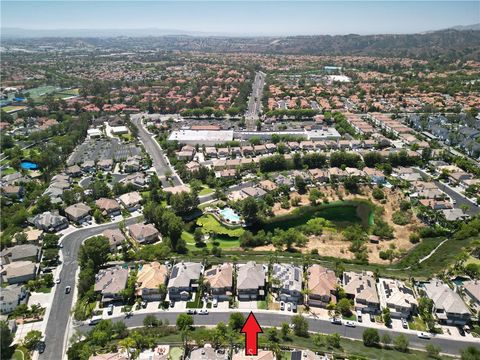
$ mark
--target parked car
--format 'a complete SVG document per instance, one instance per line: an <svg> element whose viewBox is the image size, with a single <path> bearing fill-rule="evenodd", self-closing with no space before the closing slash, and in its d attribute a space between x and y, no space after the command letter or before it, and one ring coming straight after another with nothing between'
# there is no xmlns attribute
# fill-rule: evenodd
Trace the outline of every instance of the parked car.
<svg viewBox="0 0 480 360"><path fill-rule="evenodd" d="M402 323L402 327L406 329L408 329L408 323L405 318L403 318L401 319Z"/></svg>
<svg viewBox="0 0 480 360"><path fill-rule="evenodd" d="M55 281L56 284L60 284L61 280L60 278L57 278Z"/></svg>
<svg viewBox="0 0 480 360"><path fill-rule="evenodd" d="M208 313L209 313L207 309L200 309L198 313L200 314L198 315L208 315Z"/></svg>
<svg viewBox="0 0 480 360"><path fill-rule="evenodd" d="M375 323L376 319L375 321L375 315L370 313L369 317L370 315L370 321L374 323Z"/></svg>
<svg viewBox="0 0 480 360"><path fill-rule="evenodd" d="M458 329L459 334L462 336L466 336L465 331L463 328L464 327L459 326Z"/></svg>
<svg viewBox="0 0 480 360"><path fill-rule="evenodd" d="M214 298L212 302L212 305L215 309L218 305L218 299L216 298Z"/></svg>
<svg viewBox="0 0 480 360"><path fill-rule="evenodd" d="M171 309L172 307L173 309L175 302L174 301L170 301L170 305L169 303Z"/></svg>
<svg viewBox="0 0 480 360"><path fill-rule="evenodd" d="M429 340L427 339L431 339L431 335L429 333L425 332L418 332L417 335L420 338Z"/></svg>
<svg viewBox="0 0 480 360"><path fill-rule="evenodd" d="M356 328L356 324L352 321L345 321L345 326L354 328L355 326Z"/></svg>
<svg viewBox="0 0 480 360"><path fill-rule="evenodd" d="M336 317L332 318L331 319L331 323L333 324L340 325L342 324L342 320L339 318L334 318Z"/></svg>
<svg viewBox="0 0 480 360"><path fill-rule="evenodd" d="M71 286L66 286L65 290L65 294L69 294L71 290Z"/></svg>
<svg viewBox="0 0 480 360"><path fill-rule="evenodd" d="M293 312L297 312L297 304L296 303L292 303L292 310Z"/></svg>
<svg viewBox="0 0 480 360"><path fill-rule="evenodd" d="M292 309L292 305L293 304L289 303L287 305L287 311L291 311Z"/></svg>
<svg viewBox="0 0 480 360"><path fill-rule="evenodd" d="M96 315L98 316L93 316L88 322L88 324L92 326L92 325L96 325L97 324L102 320L102 316L100 315Z"/></svg>
<svg viewBox="0 0 480 360"><path fill-rule="evenodd" d="M46 346L45 341L40 341L37 346L38 351L40 354L44 353Z"/></svg>
<svg viewBox="0 0 480 360"><path fill-rule="evenodd" d="M198 312L194 309L188 309L187 312L187 314L192 315L194 315Z"/></svg>
<svg viewBox="0 0 480 360"><path fill-rule="evenodd" d="M142 308L146 308L148 303L146 300L145 300L141 302L141 306Z"/></svg>
<svg viewBox="0 0 480 360"><path fill-rule="evenodd" d="M282 312L285 308L285 304L282 300L280 303L280 309Z"/></svg>
<svg viewBox="0 0 480 360"><path fill-rule="evenodd" d="M112 315L113 313L114 308L113 304L109 304L108 306L107 313L108 315Z"/></svg>
<svg viewBox="0 0 480 360"><path fill-rule="evenodd" d="M356 312L357 320L358 322L362 322L362 314L361 310L357 310Z"/></svg>

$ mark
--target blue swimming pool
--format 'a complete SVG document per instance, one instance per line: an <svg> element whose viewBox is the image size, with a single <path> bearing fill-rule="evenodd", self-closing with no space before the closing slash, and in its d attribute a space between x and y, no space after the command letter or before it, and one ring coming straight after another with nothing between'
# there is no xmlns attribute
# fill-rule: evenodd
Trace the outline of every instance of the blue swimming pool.
<svg viewBox="0 0 480 360"><path fill-rule="evenodd" d="M220 215L225 219L231 222L240 222L240 216L232 209L227 207L219 211Z"/></svg>
<svg viewBox="0 0 480 360"><path fill-rule="evenodd" d="M37 164L30 161L22 161L20 165L22 169L29 170L33 170L38 169L38 165Z"/></svg>

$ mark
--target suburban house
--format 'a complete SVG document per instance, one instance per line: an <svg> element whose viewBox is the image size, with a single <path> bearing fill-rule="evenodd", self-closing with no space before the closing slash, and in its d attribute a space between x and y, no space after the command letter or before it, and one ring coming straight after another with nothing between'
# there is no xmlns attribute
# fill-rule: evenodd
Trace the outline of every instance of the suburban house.
<svg viewBox="0 0 480 360"><path fill-rule="evenodd" d="M478 310L480 309L480 281L476 280L471 280L469 281L465 281L462 286L463 293L465 296L470 306L475 309Z"/></svg>
<svg viewBox="0 0 480 360"><path fill-rule="evenodd" d="M102 236L106 237L109 241L110 245L110 249L112 252L116 252L119 245L120 246L126 239L124 235L120 229L107 229L103 231Z"/></svg>
<svg viewBox="0 0 480 360"><path fill-rule="evenodd" d="M91 210L91 208L87 205L83 203L78 203L68 207L65 209L65 213L68 219L74 222L79 223L80 223L91 218L90 214Z"/></svg>
<svg viewBox="0 0 480 360"><path fill-rule="evenodd" d="M308 279L308 288L309 292L308 299L308 303L310 306L325 307L331 302L336 303L337 279L335 272L333 270L327 269L317 264L314 264L309 267L307 271Z"/></svg>
<svg viewBox="0 0 480 360"><path fill-rule="evenodd" d="M32 218L29 218L28 221L37 228L49 232L56 232L64 229L68 227L68 220L64 217L53 213L48 211L41 214L38 214Z"/></svg>
<svg viewBox="0 0 480 360"><path fill-rule="evenodd" d="M381 307L390 309L391 318L403 318L407 319L412 315L416 313L418 307L418 303L414 295L413 289L406 286L405 283L399 280L381 278L377 284Z"/></svg>
<svg viewBox="0 0 480 360"><path fill-rule="evenodd" d="M124 268L120 266L116 266L105 269L101 269L95 276L94 292L99 292L102 296L101 304L106 304L117 301L122 299L122 291L126 288L128 277L128 269Z"/></svg>
<svg viewBox="0 0 480 360"><path fill-rule="evenodd" d="M102 159L104 160L99 160L97 163L97 167L99 170L106 171L111 171L113 167L113 160L111 159Z"/></svg>
<svg viewBox="0 0 480 360"><path fill-rule="evenodd" d="M276 360L276 358L273 352L269 350L258 350L258 354L255 356L250 355L246 355L244 349L239 349L238 352L234 353L232 357L232 360Z"/></svg>
<svg viewBox="0 0 480 360"><path fill-rule="evenodd" d="M232 264L228 263L223 263L225 264L217 265L210 269L205 271L204 275L205 279L209 284L212 297L220 301L226 300L226 301L230 300L233 293L233 268Z"/></svg>
<svg viewBox="0 0 480 360"><path fill-rule="evenodd" d="M296 350L292 351L290 356L290 360L327 360L327 358L317 354L314 352L308 349L305 349L301 350Z"/></svg>
<svg viewBox="0 0 480 360"><path fill-rule="evenodd" d="M143 264L141 269L138 272L136 282L136 291L137 295L142 297L143 300L154 301L158 301L163 300L162 296L159 290L159 286L167 283L167 278L168 270L166 266L157 262L153 262L151 263Z"/></svg>
<svg viewBox="0 0 480 360"><path fill-rule="evenodd" d="M437 317L440 322L449 325L464 325L470 321L471 317L471 313L459 295L447 285L438 279L434 279L429 282L422 285L426 294L433 302L433 312Z"/></svg>
<svg viewBox="0 0 480 360"><path fill-rule="evenodd" d="M137 192L129 192L131 193L127 193L120 196L119 199L121 203L127 210L132 212L136 210L140 207L140 203L142 199L140 194Z"/></svg>
<svg viewBox="0 0 480 360"><path fill-rule="evenodd" d="M105 198L101 198L95 201L95 203L104 216L113 216L120 215L121 212L120 205L116 200L112 199Z"/></svg>
<svg viewBox="0 0 480 360"><path fill-rule="evenodd" d="M41 248L35 245L29 244L20 244L22 245L17 245L13 247L6 248L0 252L0 265L4 265L19 261L28 261L37 262L40 260L41 252Z"/></svg>
<svg viewBox="0 0 480 360"><path fill-rule="evenodd" d="M167 288L170 300L186 300L190 299L192 294L196 292L198 285L198 281L203 270L203 266L199 263L187 262L183 262L178 263L173 266Z"/></svg>
<svg viewBox="0 0 480 360"><path fill-rule="evenodd" d="M290 264L274 264L272 270L271 288L277 293L277 300L287 302L291 302L296 304L301 302L302 298L302 269L298 266Z"/></svg>
<svg viewBox="0 0 480 360"><path fill-rule="evenodd" d="M27 242L30 244L35 244L37 245L42 241L44 232L43 231L43 230L32 228L25 230L24 233L26 236Z"/></svg>
<svg viewBox="0 0 480 360"><path fill-rule="evenodd" d="M201 347L194 350L193 350L187 358L187 360L228 360L228 351L218 351L209 344L208 343Z"/></svg>
<svg viewBox="0 0 480 360"><path fill-rule="evenodd" d="M266 271L265 267L261 264L257 264L252 261L245 264L241 264L237 265L237 287L238 299L243 301L254 300L259 300L263 299L265 295L266 275Z"/></svg>
<svg viewBox="0 0 480 360"><path fill-rule="evenodd" d="M2 277L2 281L9 284L13 284L24 283L30 280L35 279L37 272L37 265L30 261L17 261L6 265L3 265L0 272Z"/></svg>
<svg viewBox="0 0 480 360"><path fill-rule="evenodd" d="M141 244L156 243L159 239L159 232L153 224L146 224L138 223L136 224L132 224L129 228L129 234L137 243Z"/></svg>
<svg viewBox="0 0 480 360"><path fill-rule="evenodd" d="M14 310L19 305L23 303L26 304L28 300L28 292L24 286L18 285L11 285L2 289L0 293L0 314L8 314Z"/></svg>
<svg viewBox="0 0 480 360"><path fill-rule="evenodd" d="M72 165L72 166L67 167L65 171L66 174L72 177L79 177L83 174L82 173L80 166L76 165Z"/></svg>
<svg viewBox="0 0 480 360"><path fill-rule="evenodd" d="M372 272L368 271L363 273L347 272L343 272L343 287L348 298L354 299L355 309L363 312L372 313L377 313L380 309L380 304L375 284L375 280Z"/></svg>

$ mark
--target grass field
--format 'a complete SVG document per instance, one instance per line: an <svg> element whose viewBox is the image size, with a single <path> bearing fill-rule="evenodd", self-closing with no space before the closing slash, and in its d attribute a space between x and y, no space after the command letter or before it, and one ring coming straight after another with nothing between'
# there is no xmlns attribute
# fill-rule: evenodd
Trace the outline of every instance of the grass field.
<svg viewBox="0 0 480 360"><path fill-rule="evenodd" d="M4 106L6 107L2 107L2 111L6 112L7 113L17 111L19 111L27 107L25 106Z"/></svg>
<svg viewBox="0 0 480 360"><path fill-rule="evenodd" d="M169 358L172 360L181 360L184 352L182 348L178 347L172 347L169 352Z"/></svg>
<svg viewBox="0 0 480 360"><path fill-rule="evenodd" d="M231 229L221 224L213 215L208 214L200 217L197 221L197 225L202 227L204 233L213 233L221 235L225 235L230 237L237 238L242 235L245 230L241 227L239 228Z"/></svg>
<svg viewBox="0 0 480 360"><path fill-rule="evenodd" d="M206 195L210 194L214 192L214 190L207 186L205 188L204 186L200 192L199 191L199 196Z"/></svg>
<svg viewBox="0 0 480 360"><path fill-rule="evenodd" d="M218 246L223 249L234 249L239 247L239 241L237 237L232 238L225 236L216 235L215 238L208 241L207 246L209 249L213 247L213 241L220 243ZM187 244L187 248L192 251L198 250L202 249L195 246L195 242L192 234L188 232L184 231L182 234L182 238Z"/></svg>

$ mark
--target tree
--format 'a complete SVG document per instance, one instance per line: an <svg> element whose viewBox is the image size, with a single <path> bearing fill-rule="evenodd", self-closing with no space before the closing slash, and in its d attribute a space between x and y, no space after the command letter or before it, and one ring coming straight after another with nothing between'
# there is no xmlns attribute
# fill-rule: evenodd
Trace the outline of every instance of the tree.
<svg viewBox="0 0 480 360"><path fill-rule="evenodd" d="M12 351L10 347L14 339L14 337L9 328L7 323L5 321L1 321L0 324L0 353L3 357L7 358L11 355Z"/></svg>
<svg viewBox="0 0 480 360"><path fill-rule="evenodd" d="M107 260L110 253L110 245L107 237L101 236L96 236L86 240L83 245L81 245L79 253L79 261L80 267L84 267L91 262L94 270L97 271Z"/></svg>
<svg viewBox="0 0 480 360"><path fill-rule="evenodd" d="M388 308L384 308L382 311L383 320L386 326L389 327L391 326L391 316L390 309Z"/></svg>
<svg viewBox="0 0 480 360"><path fill-rule="evenodd" d="M302 316L300 315L296 315L292 317L291 322L293 326L293 330L295 335L302 337L308 337L308 323L306 319Z"/></svg>
<svg viewBox="0 0 480 360"><path fill-rule="evenodd" d="M377 330L372 328L365 329L362 336L364 345L367 346L371 347L373 346L377 346L380 340L379 334Z"/></svg>
<svg viewBox="0 0 480 360"><path fill-rule="evenodd" d="M30 330L26 335L22 342L23 346L27 348L28 350L33 351L41 340L42 338L42 332L37 330Z"/></svg>
<svg viewBox="0 0 480 360"><path fill-rule="evenodd" d="M156 317L153 315L150 314L146 316L143 321L143 325L146 327L155 327L158 325L158 321Z"/></svg>
<svg viewBox="0 0 480 360"><path fill-rule="evenodd" d="M339 334L337 333L332 333L334 334L327 335L326 338L326 342L328 347L337 349L340 348L341 340L341 338Z"/></svg>
<svg viewBox="0 0 480 360"><path fill-rule="evenodd" d="M384 333L381 338L381 342L385 347L386 345L386 347L390 345L392 341L391 337L388 333Z"/></svg>
<svg viewBox="0 0 480 360"><path fill-rule="evenodd" d="M287 322L283 322L281 326L281 331L280 329L282 339L284 340L288 340L290 335L291 330L289 325Z"/></svg>
<svg viewBox="0 0 480 360"><path fill-rule="evenodd" d="M231 314L228 322L228 326L231 330L238 331L242 328L245 321L244 317L242 313L235 312Z"/></svg>
<svg viewBox="0 0 480 360"><path fill-rule="evenodd" d="M191 325L192 327L194 323L193 317L190 315L183 313L179 315L178 315L176 323L177 328L181 331L184 331L190 329Z"/></svg>
<svg viewBox="0 0 480 360"><path fill-rule="evenodd" d="M266 330L266 336L269 342L278 343L279 341L278 331L276 327L271 327Z"/></svg>
<svg viewBox="0 0 480 360"><path fill-rule="evenodd" d="M256 200L252 197L247 197L242 203L241 208L241 212L247 223L256 223L258 220L258 214L259 208Z"/></svg>
<svg viewBox="0 0 480 360"><path fill-rule="evenodd" d="M408 352L409 341L407 337L405 335L401 334L394 339L393 344L394 342L394 347L397 351L404 352Z"/></svg>
<svg viewBox="0 0 480 360"><path fill-rule="evenodd" d="M471 346L470 346L461 351L461 360L476 360L480 359L480 351L477 347Z"/></svg>
<svg viewBox="0 0 480 360"><path fill-rule="evenodd" d="M203 240L203 233L200 227L196 227L194 231L194 237L195 245L198 247L204 247L205 245L204 241Z"/></svg>
<svg viewBox="0 0 480 360"><path fill-rule="evenodd" d="M429 358L438 359L441 349L437 346L433 344L428 344L425 347L426 350Z"/></svg>
<svg viewBox="0 0 480 360"><path fill-rule="evenodd" d="M347 317L351 315L351 306L350 301L346 298L344 298L339 300L336 306L336 308L343 316Z"/></svg>
<svg viewBox="0 0 480 360"><path fill-rule="evenodd" d="M134 359L137 357L139 349L137 349L137 342L131 337L126 337L118 342L118 345L121 350L123 350L123 352L127 354L129 360Z"/></svg>
<svg viewBox="0 0 480 360"><path fill-rule="evenodd" d="M375 187L372 192L373 199L380 200L384 199L384 193L380 188L376 187Z"/></svg>

